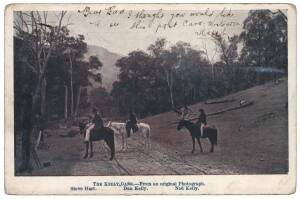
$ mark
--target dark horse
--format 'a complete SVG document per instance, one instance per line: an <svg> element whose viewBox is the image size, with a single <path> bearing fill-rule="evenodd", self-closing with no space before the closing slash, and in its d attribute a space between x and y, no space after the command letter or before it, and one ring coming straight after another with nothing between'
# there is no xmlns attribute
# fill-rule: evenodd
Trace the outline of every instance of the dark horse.
<svg viewBox="0 0 300 199"><path fill-rule="evenodd" d="M188 129L192 137L193 145L192 153L194 153L195 149L195 139L196 137L201 151L202 153L203 151L200 141L200 138L208 138L211 144L211 147L210 152L213 152L214 150L214 145L217 145L217 138L218 130L215 128L211 127L207 127L203 128L203 136L201 136L201 134L200 127L197 125L187 120L180 120L178 124L177 129L178 130L182 129L184 127Z"/></svg>
<svg viewBox="0 0 300 199"><path fill-rule="evenodd" d="M111 155L110 159L111 161L114 157L115 153L114 135L114 131L111 129L107 127L102 127L104 128L95 128L91 130L90 134L90 138L89 142L85 143L86 147L86 151L85 154L83 158L87 158L88 154L89 146L90 143L90 157L93 157L93 141L97 141L104 140L110 149L111 151ZM82 133L84 138L86 133L85 128L86 128L86 124L82 123L79 123L80 133L81 135Z"/></svg>

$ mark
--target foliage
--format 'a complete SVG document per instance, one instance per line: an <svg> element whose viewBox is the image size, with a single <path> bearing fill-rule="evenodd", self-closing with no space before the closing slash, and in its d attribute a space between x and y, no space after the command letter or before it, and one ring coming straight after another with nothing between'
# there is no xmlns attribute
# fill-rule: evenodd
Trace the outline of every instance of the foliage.
<svg viewBox="0 0 300 199"><path fill-rule="evenodd" d="M208 63L199 51L192 49L188 43L180 42L166 50L166 41L163 39L159 39L154 44L149 46L149 53L138 51L133 51L126 56L118 60L117 65L120 69L119 80L113 84L112 96L117 100L121 113L125 114L130 110L134 110L141 117L158 113L169 110L173 107L182 104L187 104L200 99L204 95L208 95L204 87L205 78L204 74Z"/></svg>
<svg viewBox="0 0 300 199"><path fill-rule="evenodd" d="M240 38L243 42L243 48L241 52L240 60L241 64L248 66L271 67L279 68L287 70L287 22L285 18L284 14L280 14L274 13L269 10L253 10L249 12L249 15L244 22L244 31L241 33Z"/></svg>

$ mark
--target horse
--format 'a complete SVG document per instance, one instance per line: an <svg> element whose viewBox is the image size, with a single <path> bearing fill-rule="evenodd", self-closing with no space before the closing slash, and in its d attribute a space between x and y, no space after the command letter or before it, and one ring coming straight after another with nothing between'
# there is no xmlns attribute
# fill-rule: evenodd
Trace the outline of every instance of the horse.
<svg viewBox="0 0 300 199"><path fill-rule="evenodd" d="M96 141L104 140L110 149L111 153L110 161L111 159L112 161L115 155L114 133L115 132L111 129L107 127L102 127L104 128L95 128L90 131L90 138L89 142L85 143L86 147L85 154L83 158L87 158L89 149L89 145L90 147L90 157L93 157L93 142ZM85 124L81 122L79 124L80 134L83 134L83 138L85 138L86 130L86 124Z"/></svg>
<svg viewBox="0 0 300 199"><path fill-rule="evenodd" d="M182 129L184 127L189 130L190 133L192 138L193 144L193 148L191 153L194 153L195 149L195 138L197 138L197 141L199 145L201 152L203 152L202 146L201 145L200 138L208 138L211 144L211 147L210 152L213 152L214 150L214 145L217 145L217 138L218 132L217 128L213 127L204 127L203 130L203 134L201 137L201 131L199 126L187 120L182 119L182 120L179 121L177 128L178 131Z"/></svg>
<svg viewBox="0 0 300 199"><path fill-rule="evenodd" d="M127 143L127 138L129 137L128 130L126 127L126 123L114 122L110 122L112 121L108 122L107 127L111 128L114 130L115 134L117 134L121 135L122 139L122 149L120 150L124 151L128 148ZM143 123L137 123L137 127L138 127L137 131L135 133L144 135L145 141L145 145L146 149L149 149L150 147L150 128L149 124Z"/></svg>

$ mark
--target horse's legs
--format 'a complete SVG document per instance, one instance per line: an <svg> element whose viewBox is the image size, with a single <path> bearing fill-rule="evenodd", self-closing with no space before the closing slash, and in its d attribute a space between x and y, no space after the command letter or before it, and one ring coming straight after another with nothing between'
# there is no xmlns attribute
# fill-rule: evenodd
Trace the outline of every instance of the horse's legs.
<svg viewBox="0 0 300 199"><path fill-rule="evenodd" d="M147 132L142 131L139 133L141 133L144 139L145 145L145 149L147 150L148 149L148 145Z"/></svg>
<svg viewBox="0 0 300 199"><path fill-rule="evenodd" d="M124 134L124 143L125 149L123 150L127 150L128 149L128 145L127 138Z"/></svg>
<svg viewBox="0 0 300 199"><path fill-rule="evenodd" d="M192 137L193 144L193 148L191 152L192 153L194 153L195 149L195 137Z"/></svg>
<svg viewBox="0 0 300 199"><path fill-rule="evenodd" d="M90 157L93 157L93 143L94 142L90 141Z"/></svg>
<svg viewBox="0 0 300 199"><path fill-rule="evenodd" d="M210 152L213 152L214 150L214 145L213 138L211 137L209 137L209 140L211 144L211 147Z"/></svg>
<svg viewBox="0 0 300 199"><path fill-rule="evenodd" d="M114 137L114 136L113 134L112 137L109 137L105 139L105 141L109 148L110 148L111 154L110 160L113 160L115 153Z"/></svg>
<svg viewBox="0 0 300 199"><path fill-rule="evenodd" d="M150 131L148 131L147 130L146 135L147 149L149 150L151 146L150 143Z"/></svg>
<svg viewBox="0 0 300 199"><path fill-rule="evenodd" d="M148 151L150 148L150 141L149 137L150 139L149 131L145 131L144 135L145 143L145 149Z"/></svg>
<svg viewBox="0 0 300 199"><path fill-rule="evenodd" d="M151 149L151 145L150 136L147 138L148 142L148 149L150 150Z"/></svg>
<svg viewBox="0 0 300 199"><path fill-rule="evenodd" d="M128 137L130 137L130 134L131 128L126 127L127 138Z"/></svg>
<svg viewBox="0 0 300 199"><path fill-rule="evenodd" d="M122 147L121 151L124 151L125 149L125 139L126 139L124 134L121 134L122 142Z"/></svg>
<svg viewBox="0 0 300 199"><path fill-rule="evenodd" d="M201 138L197 137L197 141L199 145L201 152L203 152L203 149L201 145L200 139Z"/></svg>
<svg viewBox="0 0 300 199"><path fill-rule="evenodd" d="M87 158L88 154L89 146L89 142L85 142L85 144L86 148L84 158L83 156L84 159Z"/></svg>

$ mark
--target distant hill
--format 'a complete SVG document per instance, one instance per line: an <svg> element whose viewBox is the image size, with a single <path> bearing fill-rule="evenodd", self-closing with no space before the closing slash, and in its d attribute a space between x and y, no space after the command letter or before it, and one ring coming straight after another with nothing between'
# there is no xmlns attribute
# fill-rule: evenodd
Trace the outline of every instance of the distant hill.
<svg viewBox="0 0 300 199"><path fill-rule="evenodd" d="M103 63L103 68L102 66L101 72L103 76L103 80L102 84L109 92L112 88L112 85L115 80L117 80L117 76L119 71L115 64L118 59L122 57L123 56L113 52L111 52L103 47L92 45L88 45L88 51L85 55L86 59L87 58L91 56L97 56L102 63ZM93 87L98 87L100 86L96 84L98 83L92 81Z"/></svg>

